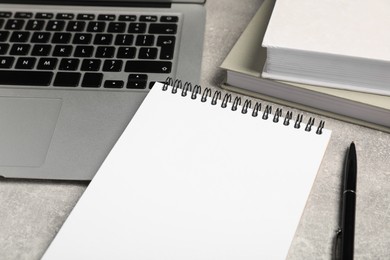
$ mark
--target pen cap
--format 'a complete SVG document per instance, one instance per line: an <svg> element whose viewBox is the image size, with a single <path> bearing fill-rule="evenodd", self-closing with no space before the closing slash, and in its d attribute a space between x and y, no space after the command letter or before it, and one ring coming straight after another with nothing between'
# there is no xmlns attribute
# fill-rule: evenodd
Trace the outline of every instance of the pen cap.
<svg viewBox="0 0 390 260"><path fill-rule="evenodd" d="M348 151L345 164L345 170L344 187L344 191L350 190L352 191L356 191L357 173L357 160L355 144L352 142Z"/></svg>

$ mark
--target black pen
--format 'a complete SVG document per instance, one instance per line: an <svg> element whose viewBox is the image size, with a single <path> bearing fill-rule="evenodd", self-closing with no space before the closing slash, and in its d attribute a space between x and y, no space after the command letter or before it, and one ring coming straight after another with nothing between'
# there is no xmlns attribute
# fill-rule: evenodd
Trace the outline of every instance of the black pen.
<svg viewBox="0 0 390 260"><path fill-rule="evenodd" d="M339 247L340 253L340 259L345 260L353 259L354 253L355 220L356 200L357 167L357 160L355 144L352 141L346 157L343 182L342 199L341 224Z"/></svg>

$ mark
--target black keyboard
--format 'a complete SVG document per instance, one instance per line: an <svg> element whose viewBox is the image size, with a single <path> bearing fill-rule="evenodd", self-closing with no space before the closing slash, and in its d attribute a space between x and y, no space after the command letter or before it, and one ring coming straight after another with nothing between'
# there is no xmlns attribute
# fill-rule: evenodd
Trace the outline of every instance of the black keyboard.
<svg viewBox="0 0 390 260"><path fill-rule="evenodd" d="M135 15L126 14L120 15L83 13L9 12L0 10L0 85L17 86L90 88L139 89L148 89L159 77L162 82L172 72L175 55L175 45L180 23L180 15Z"/></svg>

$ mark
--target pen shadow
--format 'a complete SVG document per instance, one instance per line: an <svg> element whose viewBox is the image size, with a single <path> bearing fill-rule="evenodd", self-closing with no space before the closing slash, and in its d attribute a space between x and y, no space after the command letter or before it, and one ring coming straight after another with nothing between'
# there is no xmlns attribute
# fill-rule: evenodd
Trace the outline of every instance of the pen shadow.
<svg viewBox="0 0 390 260"><path fill-rule="evenodd" d="M343 190L344 182L344 178L343 178L347 161L347 156L349 149L347 149L343 157L344 158L343 162L342 166L343 164L342 172L340 176L339 195L339 200L337 214L336 219L337 217L338 223L338 228L337 228L335 236L333 237L332 246L332 250L333 254L331 259L334 260L342 260L340 254L340 247L341 237L342 229L341 231L342 214Z"/></svg>
<svg viewBox="0 0 390 260"><path fill-rule="evenodd" d="M341 229L338 229L336 232L336 234L333 239L332 244L332 251L333 253L331 259L334 260L341 260L340 253L340 243L341 233Z"/></svg>

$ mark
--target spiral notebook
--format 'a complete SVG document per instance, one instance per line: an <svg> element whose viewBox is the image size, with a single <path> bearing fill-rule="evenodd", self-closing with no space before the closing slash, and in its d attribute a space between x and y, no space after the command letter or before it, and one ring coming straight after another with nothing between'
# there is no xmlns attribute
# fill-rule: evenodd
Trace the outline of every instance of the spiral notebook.
<svg viewBox="0 0 390 260"><path fill-rule="evenodd" d="M159 259L180 260L199 259L282 259L286 257L332 132L324 128L324 123L259 103L252 104L251 100L242 100L220 92L178 81L167 84L156 83L105 161L46 252L43 259Z"/></svg>

